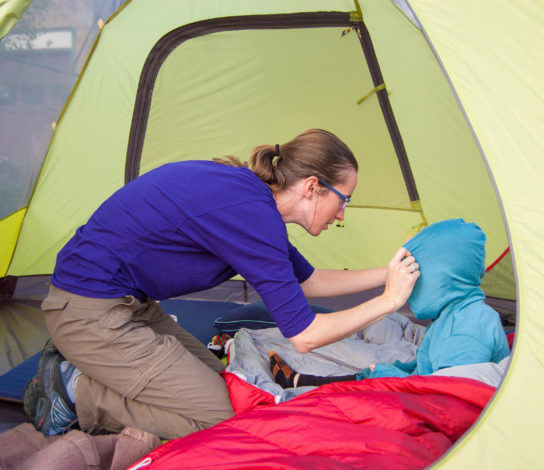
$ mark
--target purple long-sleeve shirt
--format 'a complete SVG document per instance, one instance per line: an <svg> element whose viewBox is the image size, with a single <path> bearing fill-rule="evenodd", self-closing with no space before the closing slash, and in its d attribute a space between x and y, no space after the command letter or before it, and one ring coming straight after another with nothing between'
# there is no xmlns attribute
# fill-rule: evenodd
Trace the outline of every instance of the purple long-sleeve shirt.
<svg viewBox="0 0 544 470"><path fill-rule="evenodd" d="M142 175L120 189L102 204L59 253L52 281L55 286L75 294L95 298L110 298L131 295L143 300L147 297L160 300L210 288L238 274L242 275L259 293L285 337L294 336L306 328L315 317L299 285L313 273L313 267L288 241L285 225L277 208L271 190L250 170L207 161L187 161L167 164Z"/></svg>

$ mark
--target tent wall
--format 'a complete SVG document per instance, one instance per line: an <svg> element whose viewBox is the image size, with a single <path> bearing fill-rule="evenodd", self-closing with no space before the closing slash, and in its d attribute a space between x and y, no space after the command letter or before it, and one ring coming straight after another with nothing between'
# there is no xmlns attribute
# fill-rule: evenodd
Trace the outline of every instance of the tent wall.
<svg viewBox="0 0 544 470"><path fill-rule="evenodd" d="M412 5L448 75L489 166L502 202L509 231L517 276L518 294L518 316L517 337L511 366L503 383L487 411L470 432L446 458L441 468L539 468L543 465L540 447L544 409L541 391L544 385L543 361L544 355L544 335L542 283L544 268L544 214L540 201L544 200L544 192L541 177L544 173L544 99L541 85L544 81L543 57L544 43L544 6L539 1L485 1L435 2L431 0L411 0Z"/></svg>
<svg viewBox="0 0 544 470"><path fill-rule="evenodd" d="M52 132L99 31L99 25L117 9L122 0L11 0L0 2L0 123L0 221L26 207L37 175L47 150ZM0 258L0 276L4 275L12 255L6 261ZM0 244L4 245L2 235L0 235Z"/></svg>
<svg viewBox="0 0 544 470"><path fill-rule="evenodd" d="M20 209L4 219L0 220L0 278L5 275L13 254L18 236L20 232L20 228L27 209Z"/></svg>
<svg viewBox="0 0 544 470"><path fill-rule="evenodd" d="M488 235L487 265L494 261L510 243L511 253L486 276L486 289L490 295L515 297L513 277L517 276L518 323L516 345L511 366L496 396L475 426L437 466L449 468L540 468L541 462L539 447L544 411L542 404L544 343L542 276L544 269L544 214L541 208L544 140L543 64L544 8L539 2L496 0L437 2L433 0L407 0L423 29L416 27L391 1L363 0L361 8L385 82L385 91L391 104L413 172L425 218L430 222L457 216L479 223ZM294 230L290 232L296 245L319 267L353 267L382 265L413 228L423 221L420 212L408 201L398 168L392 169L391 147L384 139L384 115L370 111L378 109L376 92L360 104L356 102L372 90L355 30L342 37L340 25L318 28L277 28L273 35L266 30L214 31L176 46L157 73L149 105L141 156L140 173L167 161L180 158L206 158L231 153L245 159L252 145L280 142L309 127L327 127L339 134L355 150L361 165L360 183L343 227L333 227L317 239ZM104 26L86 69L56 129L22 226L8 275L51 273L57 252L100 203L124 183L126 159L140 78L151 51L163 36L180 27L215 18L322 11L353 12L355 5L350 1L217 1L195 2L132 0ZM291 64L283 53L293 50L298 60ZM388 155L383 167L375 163L376 155ZM321 54L327 69L315 66ZM261 55L251 50L249 44L259 44ZM335 81L320 95L329 78ZM310 45L319 44L319 55Z"/></svg>

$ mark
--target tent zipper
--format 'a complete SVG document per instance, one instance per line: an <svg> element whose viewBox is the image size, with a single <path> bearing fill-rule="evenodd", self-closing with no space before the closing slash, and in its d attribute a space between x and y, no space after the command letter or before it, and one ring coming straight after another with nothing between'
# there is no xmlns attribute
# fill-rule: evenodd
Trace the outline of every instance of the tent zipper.
<svg viewBox="0 0 544 470"><path fill-rule="evenodd" d="M155 45L150 52L143 67L138 87L129 137L125 169L125 184L139 175L141 158L154 85L159 71L162 65L172 51L184 42L190 39L218 32L242 30L265 29L317 28L326 27L347 27L351 25L349 12L316 12L312 13L304 13L257 15L218 18L201 21L179 27L166 34Z"/></svg>
<svg viewBox="0 0 544 470"><path fill-rule="evenodd" d="M135 103L128 143L125 170L125 185L139 175L142 154L154 85L160 68L171 52L184 42L190 39L218 32L241 30L266 29L313 28L328 27L355 27L367 62L374 85L379 88L376 93L401 169L409 197L412 202L419 201L419 197L404 145L385 89L380 88L384 82L374 49L367 29L362 21L353 21L356 17L347 12L315 12L305 13L258 15L218 18L201 21L179 27L166 34L155 44L147 58L141 73Z"/></svg>
<svg viewBox="0 0 544 470"><path fill-rule="evenodd" d="M419 197L414 178L409 162L407 154L389 99L382 74L372 42L368 31L365 25L362 21L356 21L354 25L362 47L373 82L382 112L385 121L395 150L408 193L409 197L412 202L419 201Z"/></svg>

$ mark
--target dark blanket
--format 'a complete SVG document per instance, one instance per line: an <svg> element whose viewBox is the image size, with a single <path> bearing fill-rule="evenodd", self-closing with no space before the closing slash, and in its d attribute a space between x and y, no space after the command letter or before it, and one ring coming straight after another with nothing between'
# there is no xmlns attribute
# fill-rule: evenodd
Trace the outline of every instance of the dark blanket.
<svg viewBox="0 0 544 470"><path fill-rule="evenodd" d="M494 392L494 388L472 379L434 376L413 376L405 378L383 378L330 384L312 390L290 400L276 405L273 396L243 381L233 374L225 375L238 415L209 429L170 441L151 452L146 458L146 469L260 469L352 469L356 468L405 469L421 469L431 464L446 452L472 425Z"/></svg>

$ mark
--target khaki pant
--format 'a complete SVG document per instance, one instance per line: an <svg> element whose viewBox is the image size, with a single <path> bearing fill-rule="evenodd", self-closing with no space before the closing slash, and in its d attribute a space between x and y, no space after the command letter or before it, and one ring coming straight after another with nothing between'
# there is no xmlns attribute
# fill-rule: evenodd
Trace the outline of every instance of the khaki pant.
<svg viewBox="0 0 544 470"><path fill-rule="evenodd" d="M52 286L42 305L48 330L59 351L75 366L82 371L76 386L76 409L81 429L90 432L118 432L128 425L168 439L183 436L195 431L209 427L234 415L225 383L219 373L225 366L194 337L184 330L151 299L143 304L131 296L114 299L93 299L72 294Z"/></svg>

